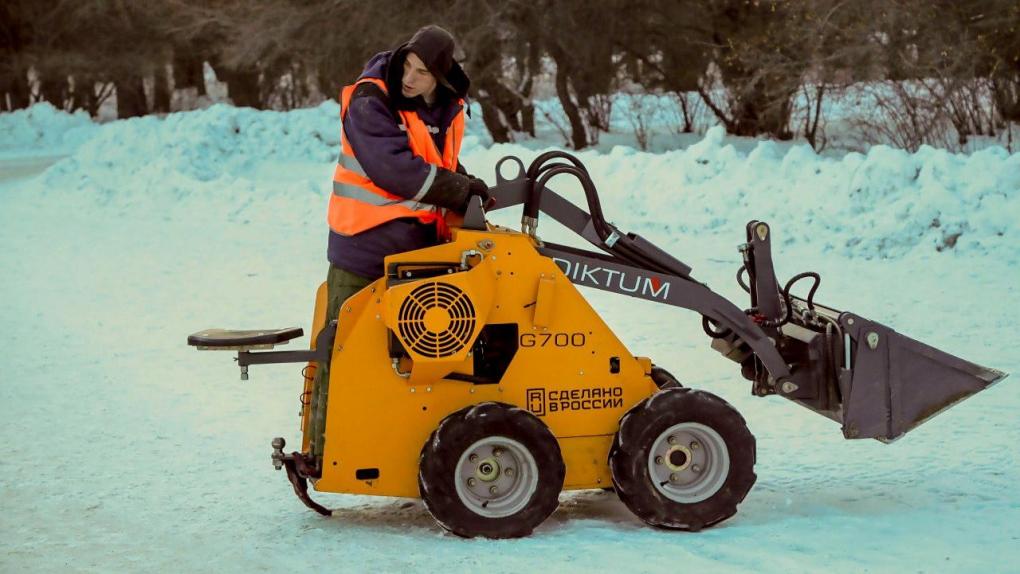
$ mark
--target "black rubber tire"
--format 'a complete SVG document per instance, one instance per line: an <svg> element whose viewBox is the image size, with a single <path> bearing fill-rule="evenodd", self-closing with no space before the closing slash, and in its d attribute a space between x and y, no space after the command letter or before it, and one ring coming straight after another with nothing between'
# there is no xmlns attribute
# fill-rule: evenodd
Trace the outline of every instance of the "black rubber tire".
<svg viewBox="0 0 1020 574"><path fill-rule="evenodd" d="M682 388L683 386L675 377L664 368L653 365L651 369L650 376L659 389L674 388Z"/></svg>
<svg viewBox="0 0 1020 574"><path fill-rule="evenodd" d="M710 393L687 388L671 388L660 391L631 408L622 418L609 455L609 464L618 496L637 517L651 525L664 528L694 531L717 524L733 515L757 479L754 470L756 451L755 440L739 412L722 399ZM653 484L648 467L649 450L656 439L667 429L682 422L696 422L709 427L721 436L726 445L730 460L729 471L723 484L714 494L699 502L686 504L671 500L658 491Z"/></svg>
<svg viewBox="0 0 1020 574"><path fill-rule="evenodd" d="M503 403L487 402L468 407L447 416L433 432L421 451L418 477L419 491L426 507L438 523L448 531L461 537L514 538L526 536L556 510L565 475L565 467L557 440L545 424L532 414L520 408ZM524 508L510 516L498 518L485 517L473 511L461 501L455 486L456 466L465 450L477 441L490 436L500 436L512 439L525 446L535 461L538 474L537 488Z"/></svg>

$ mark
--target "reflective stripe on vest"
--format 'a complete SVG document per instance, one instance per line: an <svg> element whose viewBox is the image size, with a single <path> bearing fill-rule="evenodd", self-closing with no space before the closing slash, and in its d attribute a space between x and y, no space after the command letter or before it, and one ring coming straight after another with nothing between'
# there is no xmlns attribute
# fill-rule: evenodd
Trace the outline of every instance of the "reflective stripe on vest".
<svg viewBox="0 0 1020 574"><path fill-rule="evenodd" d="M333 189L329 203L328 220L331 230L342 235L351 236L397 218L414 217L425 223L435 222L442 227L442 214L438 208L420 201L434 181L439 167L455 171L464 131L464 110L460 111L447 129L443 153L440 154L431 136L429 128L414 111L398 111L402 122L399 127L408 134L409 146L413 154L430 164L430 170L422 186L411 200L388 192L373 183L358 161L343 132L342 125L352 94L357 85L366 82L373 83L386 93L385 83L380 79L366 78L344 88L341 97L341 154L334 172Z"/></svg>

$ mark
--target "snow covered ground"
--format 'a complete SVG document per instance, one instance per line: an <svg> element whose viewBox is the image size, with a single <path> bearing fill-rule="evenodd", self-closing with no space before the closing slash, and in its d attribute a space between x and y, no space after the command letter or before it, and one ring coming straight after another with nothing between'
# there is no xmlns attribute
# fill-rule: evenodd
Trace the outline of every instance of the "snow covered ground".
<svg viewBox="0 0 1020 574"><path fill-rule="evenodd" d="M694 314L598 292L585 293L634 353L652 357L688 384L719 394L741 410L758 439L757 483L733 520L697 534L653 530L639 523L613 495L594 491L562 495L560 509L527 540L462 540L442 532L417 500L314 494L336 513L327 520L305 509L269 462L271 436L297 441L300 376L293 365L254 367L250 382L240 382L228 353L198 353L184 344L186 335L205 327L253 328L297 325L309 330L313 290L326 275L324 211L337 140L335 105L278 114L225 107L93 126L56 113L34 120L0 114L0 310L5 339L0 351L0 432L8 453L0 463L0 571L250 572L255 571L557 571L860 572L1015 572L1020 554L1020 391L1015 376L953 408L892 445L842 439L838 426L779 398L753 398L735 365L713 352ZM754 217L773 223L778 276L814 269L824 277L817 299L879 321L948 352L1013 374L1020 371L1015 338L1020 280L1020 156L995 147L962 156L926 149L914 155L883 147L841 157L819 157L806 148L734 140L715 130L687 149L649 155L624 147L580 153L601 192L606 216L625 229L640 233L694 267L694 276L744 306L744 296L733 280L745 221ZM468 168L493 182L492 167L505 154L535 158L538 145L482 147L476 117L462 157ZM538 233L551 240L571 242L552 222L542 221ZM516 228L520 213L507 209L491 219ZM580 201L576 187L555 181L551 186ZM70 154L41 173L42 157Z"/></svg>

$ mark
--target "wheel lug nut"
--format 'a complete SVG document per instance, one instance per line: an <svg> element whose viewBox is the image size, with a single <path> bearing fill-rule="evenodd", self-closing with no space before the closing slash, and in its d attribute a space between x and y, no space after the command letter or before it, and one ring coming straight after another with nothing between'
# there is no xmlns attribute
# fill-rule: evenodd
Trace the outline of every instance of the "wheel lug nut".
<svg viewBox="0 0 1020 574"><path fill-rule="evenodd" d="M469 487L474 487L476 483L476 479L472 477L467 479L467 483Z"/></svg>
<svg viewBox="0 0 1020 574"><path fill-rule="evenodd" d="M692 441L689 446L693 450L697 450L699 447L700 449L700 444L698 442L694 441Z"/></svg>
<svg viewBox="0 0 1020 574"><path fill-rule="evenodd" d="M496 494L498 491L497 487L494 485L492 486L490 486L489 490L490 494Z"/></svg>
<svg viewBox="0 0 1020 574"><path fill-rule="evenodd" d="M678 440L675 436L668 436L667 440L669 444L673 445L677 444Z"/></svg>
<svg viewBox="0 0 1020 574"><path fill-rule="evenodd" d="M506 476L511 477L514 475L514 470L515 469L507 467L504 472Z"/></svg>
<svg viewBox="0 0 1020 574"><path fill-rule="evenodd" d="M692 467L692 471L696 473L700 473L702 470L702 469L699 465L695 464Z"/></svg>
<svg viewBox="0 0 1020 574"><path fill-rule="evenodd" d="M672 475L671 473L669 478L671 482L676 482L678 479L679 478L677 474L673 473Z"/></svg>
<svg viewBox="0 0 1020 574"><path fill-rule="evenodd" d="M469 457L469 461L473 463L477 462L478 458L478 455L476 454L471 454Z"/></svg>
<svg viewBox="0 0 1020 574"><path fill-rule="evenodd" d="M664 458L661 456L656 456L655 459L655 463L658 465L662 465L664 462Z"/></svg>
<svg viewBox="0 0 1020 574"><path fill-rule="evenodd" d="M503 450L499 448L493 450L493 455L498 458L502 456L503 452Z"/></svg>

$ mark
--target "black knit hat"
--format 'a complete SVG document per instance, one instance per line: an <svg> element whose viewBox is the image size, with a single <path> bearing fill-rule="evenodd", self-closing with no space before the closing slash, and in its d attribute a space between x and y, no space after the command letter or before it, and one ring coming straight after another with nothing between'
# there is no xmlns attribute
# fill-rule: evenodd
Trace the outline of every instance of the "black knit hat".
<svg viewBox="0 0 1020 574"><path fill-rule="evenodd" d="M447 30L435 25L428 25L419 29L410 40L395 50L387 67L386 80L391 96L400 93L404 63L408 52L413 52L418 56L436 79L438 85L448 90L450 95L459 98L466 97L470 83L469 78L454 58L455 44L454 38Z"/></svg>

